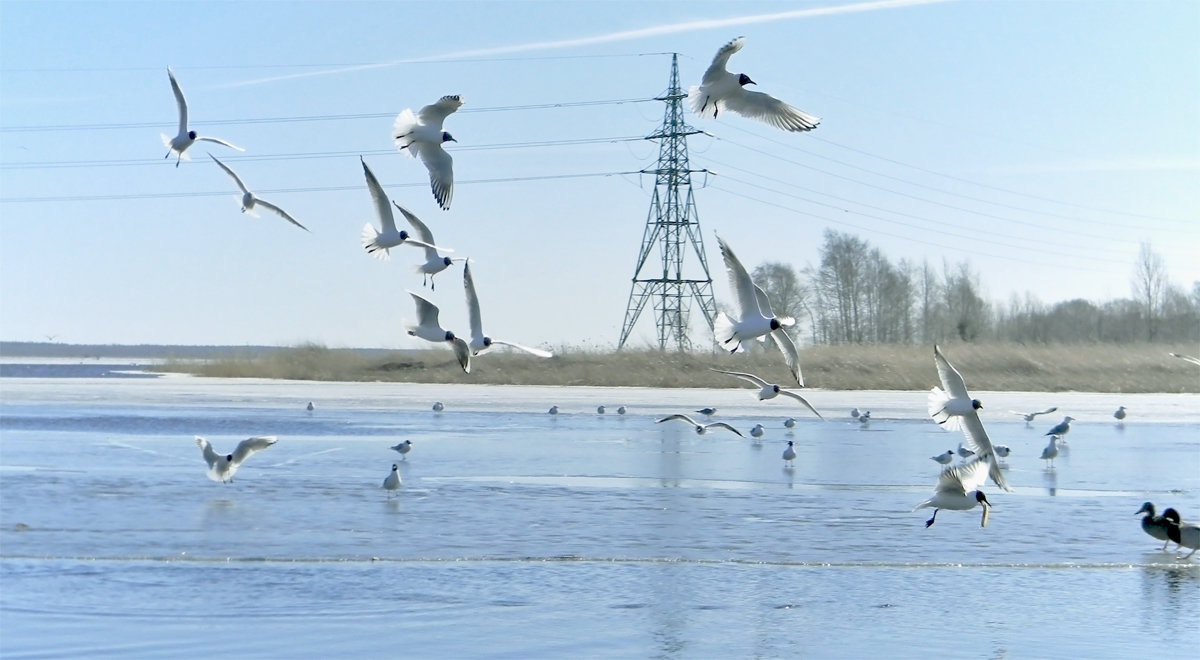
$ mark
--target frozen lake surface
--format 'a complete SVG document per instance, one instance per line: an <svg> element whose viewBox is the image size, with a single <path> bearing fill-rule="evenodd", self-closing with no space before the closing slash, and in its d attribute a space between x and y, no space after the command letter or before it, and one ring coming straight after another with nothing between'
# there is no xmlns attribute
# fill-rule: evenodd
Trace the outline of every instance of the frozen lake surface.
<svg viewBox="0 0 1200 660"><path fill-rule="evenodd" d="M807 392L825 423L790 401L757 402L750 389L565 388L122 377L47 377L35 371L0 379L0 657L9 658L143 657L148 658L245 657L728 658L754 657L1021 658L1185 657L1200 648L1200 552L1186 563L1141 531L1136 510L1147 500L1200 519L1200 396L976 392L992 440L1012 447L1007 474L1013 493L986 488L994 506L987 529L979 527L979 512L943 511L927 530L928 510L910 511L930 494L940 467L928 457L956 447L961 439L927 419L924 392ZM208 481L193 435L206 436L221 453L250 435L277 435L279 443L247 460L230 485ZM717 431L699 436L683 423L654 424L659 416L706 407L745 433L757 422L767 427L761 441ZM1077 419L1053 471L1038 460L1048 429L1066 413ZM391 499L379 486L396 462L404 485ZM1028 426L1008 410L1060 409ZM799 456L789 470L779 456L790 439ZM387 447L406 438L415 445L405 460ZM853 406L872 412L867 427L849 418ZM1119 404L1130 412L1123 425L1110 416Z"/></svg>

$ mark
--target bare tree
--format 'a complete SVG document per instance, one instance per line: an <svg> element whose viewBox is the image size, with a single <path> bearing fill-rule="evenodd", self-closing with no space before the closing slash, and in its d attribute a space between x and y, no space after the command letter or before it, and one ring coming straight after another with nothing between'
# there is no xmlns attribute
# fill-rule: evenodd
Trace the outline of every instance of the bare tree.
<svg viewBox="0 0 1200 660"><path fill-rule="evenodd" d="M1151 342L1157 337L1158 329L1164 306L1168 281L1167 267L1161 256L1153 250L1150 242L1141 242L1132 280L1134 299L1140 303L1146 330L1146 339Z"/></svg>

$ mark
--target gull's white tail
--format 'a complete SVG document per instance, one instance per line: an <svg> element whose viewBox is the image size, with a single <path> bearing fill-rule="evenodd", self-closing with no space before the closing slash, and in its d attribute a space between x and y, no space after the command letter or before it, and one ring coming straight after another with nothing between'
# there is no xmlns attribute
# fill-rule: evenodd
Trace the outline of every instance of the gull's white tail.
<svg viewBox="0 0 1200 660"><path fill-rule="evenodd" d="M377 240L379 233L371 223L366 223L361 233L361 238L364 249L371 255L376 258L382 260L388 260L390 255L387 248L382 248L378 245Z"/></svg>
<svg viewBox="0 0 1200 660"><path fill-rule="evenodd" d="M951 399L950 395L937 387L933 387L928 396L928 411L930 415L940 426L948 431L960 431L962 427L960 417L949 414L946 410L946 405Z"/></svg>
<svg viewBox="0 0 1200 660"><path fill-rule="evenodd" d="M688 90L687 99L694 114L704 118L711 119L716 117L718 108L716 101L705 103L705 97L700 91L699 86L691 86Z"/></svg>
<svg viewBox="0 0 1200 660"><path fill-rule="evenodd" d="M741 342L734 338L734 322L723 312L719 312L714 322L714 335L717 342L722 349L732 352L736 352L741 349Z"/></svg>

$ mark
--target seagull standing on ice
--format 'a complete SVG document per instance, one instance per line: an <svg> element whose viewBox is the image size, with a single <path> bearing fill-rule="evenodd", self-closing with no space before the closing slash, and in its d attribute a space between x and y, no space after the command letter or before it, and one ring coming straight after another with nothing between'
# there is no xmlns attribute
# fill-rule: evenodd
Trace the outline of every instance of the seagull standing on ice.
<svg viewBox="0 0 1200 660"><path fill-rule="evenodd" d="M214 137L200 136L194 131L188 128L188 112L187 103L172 71L168 66L168 74L178 108L179 120L178 134L172 138L164 134L160 134L164 146L168 146L168 151L164 158L168 158L172 153L177 155L177 168L181 159L191 159L185 152L191 146L197 141L205 141L212 142L241 151L245 150L226 141Z"/></svg>
<svg viewBox="0 0 1200 660"><path fill-rule="evenodd" d="M232 482L234 475L242 463L252 455L275 444L278 439L274 436L252 437L240 442L231 454L221 455L216 452L205 438L195 435L195 442L201 450L208 467L207 475L210 480L227 483Z"/></svg>
<svg viewBox="0 0 1200 660"><path fill-rule="evenodd" d="M478 356L490 350L493 345L506 345L542 358L550 358L554 356L551 352L506 341L496 340L484 334L482 326L480 307L468 261L464 266L464 286L467 302L471 335L469 345L472 355Z"/></svg>
<svg viewBox="0 0 1200 660"><path fill-rule="evenodd" d="M757 396L760 401L774 398L781 395L795 399L803 404L818 417L823 419L819 412L804 398L796 392L786 390L775 384L769 383L763 379L750 373L727 371L713 368L712 371L735 376L760 388Z"/></svg>
<svg viewBox="0 0 1200 660"><path fill-rule="evenodd" d="M1060 439L1070 431L1070 422L1076 419L1067 415L1063 420L1063 421L1056 425L1044 435L1054 436L1058 436Z"/></svg>
<svg viewBox="0 0 1200 660"><path fill-rule="evenodd" d="M801 132L813 130L821 122L819 118L801 111L765 93L745 90L744 85L757 84L745 73L733 74L726 69L729 58L743 47L745 38L737 37L719 49L703 77L701 85L690 87L687 97L694 113L702 117L716 118L721 109L727 109L745 117L765 122L785 131Z"/></svg>
<svg viewBox="0 0 1200 660"><path fill-rule="evenodd" d="M793 462L797 455L794 446L794 442L789 440L782 454L782 458L788 467L792 467Z"/></svg>
<svg viewBox="0 0 1200 660"><path fill-rule="evenodd" d="M759 438L764 435L765 429L762 424L756 424L750 431L751 436L755 438Z"/></svg>
<svg viewBox="0 0 1200 660"><path fill-rule="evenodd" d="M712 416L717 411L717 407L707 407L694 411L700 413L706 416Z"/></svg>
<svg viewBox="0 0 1200 660"><path fill-rule="evenodd" d="M257 197L249 190L241 179L232 169L214 156L209 154L213 161L225 171L236 183L242 192L241 202L242 212L257 217L255 207L260 206L275 213L296 226L307 231L306 227L297 221L281 208Z"/></svg>
<svg viewBox="0 0 1200 660"><path fill-rule="evenodd" d="M412 445L411 440L405 440L405 441L389 447L403 456L402 460L406 460L407 454L411 451Z"/></svg>
<svg viewBox="0 0 1200 660"><path fill-rule="evenodd" d="M972 509L978 505L982 507L981 527L986 527L989 516L990 504L985 495L979 488L985 484L991 470L991 456L981 456L966 463L945 468L939 475L934 496L916 506L913 511L923 508L935 508L934 514L926 523L926 528L932 526L936 519L936 514L942 509L964 511Z"/></svg>
<svg viewBox="0 0 1200 660"><path fill-rule="evenodd" d="M928 412L937 423L947 430L962 430L966 440L965 448L973 451L979 461L985 462L990 466L989 475L995 484L1004 490L1010 490L998 465L994 448L976 411L982 408L982 404L970 396L962 376L948 361L935 343L934 350L935 362L943 388L933 387L928 397Z"/></svg>
<svg viewBox="0 0 1200 660"><path fill-rule="evenodd" d="M783 327L795 324L791 317L775 317L765 291L753 283L749 274L725 242L717 235L718 243L725 262L737 312L737 320L732 319L723 312L719 312L714 322L714 333L716 341L722 348L731 352L742 350L742 343L759 337L761 342L769 334L779 348L789 369L799 386L804 386L796 346Z"/></svg>
<svg viewBox="0 0 1200 660"><path fill-rule="evenodd" d="M450 344L461 367L466 373L470 373L470 350L466 342L452 332L441 327L438 320L439 310L437 306L413 292L409 291L416 305L418 320L418 325L408 327L408 334L435 343L446 343Z"/></svg>
<svg viewBox="0 0 1200 660"><path fill-rule="evenodd" d="M389 499L393 492L398 490L402 483L399 473L399 469L397 464L393 464L390 473L383 481L382 488L389 491Z"/></svg>
<svg viewBox="0 0 1200 660"><path fill-rule="evenodd" d="M734 427L724 422L714 422L706 424L701 424L690 417L682 414L674 414L657 420L656 423L661 423L676 419L684 421L692 425L697 434L706 434L711 428L721 428L726 429L736 434L741 437L745 436Z"/></svg>
<svg viewBox="0 0 1200 660"><path fill-rule="evenodd" d="M1060 436L1056 435L1052 435L1050 439L1050 443L1045 447L1039 459L1048 461L1048 469L1054 469L1054 459L1058 456L1059 452L1058 441Z"/></svg>
<svg viewBox="0 0 1200 660"><path fill-rule="evenodd" d="M1126 417L1126 410L1125 406L1120 406L1113 414L1114 418L1119 421L1123 421Z"/></svg>
<svg viewBox="0 0 1200 660"><path fill-rule="evenodd" d="M409 245L435 250L442 249L411 236L405 231L397 229L391 205L380 183L364 160L360 157L368 189L382 228L378 230L369 222L364 225L361 234L362 245L367 252L378 259L388 260L390 248L402 245Z"/></svg>
<svg viewBox="0 0 1200 660"><path fill-rule="evenodd" d="M453 193L453 158L443 149L442 144L448 141L456 141L449 132L442 131L445 118L462 106L463 102L459 95L446 95L435 103L424 106L415 117L410 108L402 111L394 121L392 136L397 148L412 157L419 157L428 169L433 196L444 211L449 209Z"/></svg>
<svg viewBox="0 0 1200 660"><path fill-rule="evenodd" d="M946 452L930 457L933 460L942 465L947 465L952 462L955 455L954 450L947 450Z"/></svg>

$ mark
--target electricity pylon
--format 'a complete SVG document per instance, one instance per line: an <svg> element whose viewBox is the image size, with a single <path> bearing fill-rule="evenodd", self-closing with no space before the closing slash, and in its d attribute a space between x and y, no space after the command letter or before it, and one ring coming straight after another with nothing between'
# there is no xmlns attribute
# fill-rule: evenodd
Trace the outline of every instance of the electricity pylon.
<svg viewBox="0 0 1200 660"><path fill-rule="evenodd" d="M641 172L655 175L656 182L632 282L632 286L618 348L624 346L648 301L652 301L656 319L658 344L661 351L672 343L679 352L690 348L689 327L692 301L697 302L711 332L717 311L691 184L691 173L706 171L690 169L687 148L687 136L701 133L684 123L683 101L686 96L679 87L677 54L673 54L668 92L657 100L665 101L666 107L662 128L645 138L661 142L657 167ZM689 247L698 259L698 266L691 277L685 276L683 269ZM660 256L660 263L651 266L647 262L654 251Z"/></svg>

